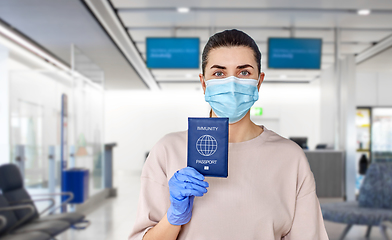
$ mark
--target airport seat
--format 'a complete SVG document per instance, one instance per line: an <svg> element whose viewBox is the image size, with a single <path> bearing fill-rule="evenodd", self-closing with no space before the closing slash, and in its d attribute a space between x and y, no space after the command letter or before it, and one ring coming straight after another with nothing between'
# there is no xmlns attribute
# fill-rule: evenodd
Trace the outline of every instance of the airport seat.
<svg viewBox="0 0 392 240"><path fill-rule="evenodd" d="M10 206L4 196L0 194L0 217L2 220L3 224L0 230L0 240L48 240L52 238L50 234L40 231L43 226L38 224L33 224L34 227L29 231L23 225L29 217L33 215L35 210L31 205ZM17 220L14 211L17 210L23 210L21 209L29 211L28 215L26 215L22 220Z"/></svg>
<svg viewBox="0 0 392 240"><path fill-rule="evenodd" d="M20 172L18 167L13 164L5 164L0 167L0 189L2 190L3 194L10 203L17 203L24 204L29 201L34 207L36 209L34 202L31 198L27 191L23 188L23 179ZM72 226L76 224L84 222L85 216L82 214L74 212L70 213L55 214L42 217L41 218L37 211L35 213L29 220L34 220L34 222L43 222L57 220L64 221L68 222ZM26 210L20 210L16 212L18 219L26 215ZM69 201L73 199L68 199Z"/></svg>
<svg viewBox="0 0 392 240"><path fill-rule="evenodd" d="M360 190L358 200L359 201L321 204L321 208L324 220L347 224L347 226L341 235L339 240L343 240L353 225L364 225L368 226L366 234L366 238L369 238L372 227L376 226L380 227L381 232L385 240L390 240L386 232L386 228L383 222L386 221L392 221L392 163L383 162L385 163L374 163L369 166L363 183Z"/></svg>
<svg viewBox="0 0 392 240"><path fill-rule="evenodd" d="M392 229L392 222L390 221L384 221L381 225L381 227L385 229L385 230L388 229ZM388 236L382 236L386 239L388 239Z"/></svg>
<svg viewBox="0 0 392 240"><path fill-rule="evenodd" d="M7 221L5 217L0 215L0 232L4 227L5 229L5 227L7 223Z"/></svg>
<svg viewBox="0 0 392 240"><path fill-rule="evenodd" d="M17 234L13 234L7 235L3 237L0 237L0 240L49 240L53 238L49 235L42 232L29 232L27 233Z"/></svg>
<svg viewBox="0 0 392 240"><path fill-rule="evenodd" d="M383 226L387 228L392 229L392 221L384 221L382 224Z"/></svg>

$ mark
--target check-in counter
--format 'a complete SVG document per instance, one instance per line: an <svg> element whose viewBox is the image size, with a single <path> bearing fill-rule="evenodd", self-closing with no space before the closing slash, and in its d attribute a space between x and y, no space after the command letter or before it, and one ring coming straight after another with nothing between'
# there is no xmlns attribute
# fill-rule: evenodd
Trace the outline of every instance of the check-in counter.
<svg viewBox="0 0 392 240"><path fill-rule="evenodd" d="M314 175L315 180L316 184L316 192L318 197L329 198L344 198L345 194L345 155L343 151L325 150L318 150L310 151L304 150L305 153L308 159L310 167Z"/></svg>

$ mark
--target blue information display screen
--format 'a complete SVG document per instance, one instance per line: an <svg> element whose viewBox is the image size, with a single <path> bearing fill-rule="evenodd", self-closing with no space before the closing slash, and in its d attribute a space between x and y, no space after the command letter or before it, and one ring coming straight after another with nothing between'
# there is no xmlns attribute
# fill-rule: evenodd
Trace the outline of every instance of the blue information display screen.
<svg viewBox="0 0 392 240"><path fill-rule="evenodd" d="M146 45L147 67L150 68L199 68L199 60L200 56L199 51L199 38L146 38Z"/></svg>
<svg viewBox="0 0 392 240"><path fill-rule="evenodd" d="M321 61L322 43L322 39L280 38L269 38L268 43L268 68L287 69L320 69Z"/></svg>

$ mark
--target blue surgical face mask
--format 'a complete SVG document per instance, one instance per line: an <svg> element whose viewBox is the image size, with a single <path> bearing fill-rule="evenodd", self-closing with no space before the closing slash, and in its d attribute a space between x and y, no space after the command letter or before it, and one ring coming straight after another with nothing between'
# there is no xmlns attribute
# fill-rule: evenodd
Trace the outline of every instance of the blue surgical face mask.
<svg viewBox="0 0 392 240"><path fill-rule="evenodd" d="M232 124L237 122L241 120L246 114L252 106L258 99L258 90L257 86L259 81L254 79L242 79L232 76L222 79L213 79L206 81L205 101L208 102L215 113L219 117L229 117L229 123Z"/></svg>

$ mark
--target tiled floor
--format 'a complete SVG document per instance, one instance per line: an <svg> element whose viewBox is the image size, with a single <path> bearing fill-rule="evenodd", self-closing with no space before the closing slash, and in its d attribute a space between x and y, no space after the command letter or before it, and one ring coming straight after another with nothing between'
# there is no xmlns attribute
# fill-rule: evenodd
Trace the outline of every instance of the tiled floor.
<svg viewBox="0 0 392 240"><path fill-rule="evenodd" d="M109 199L87 217L92 223L88 229L80 231L74 230L69 230L56 238L59 240L126 240L134 223L140 186L140 173L134 173L116 172L114 183L118 190L118 196L115 198ZM337 240L339 236L345 227L344 225L329 222L325 222L325 224L330 240ZM354 226L350 231L345 240L365 240L366 227ZM373 227L370 240L382 240L379 228L374 228ZM324 202L329 200L322 199L319 201ZM392 231L389 231L391 237Z"/></svg>

